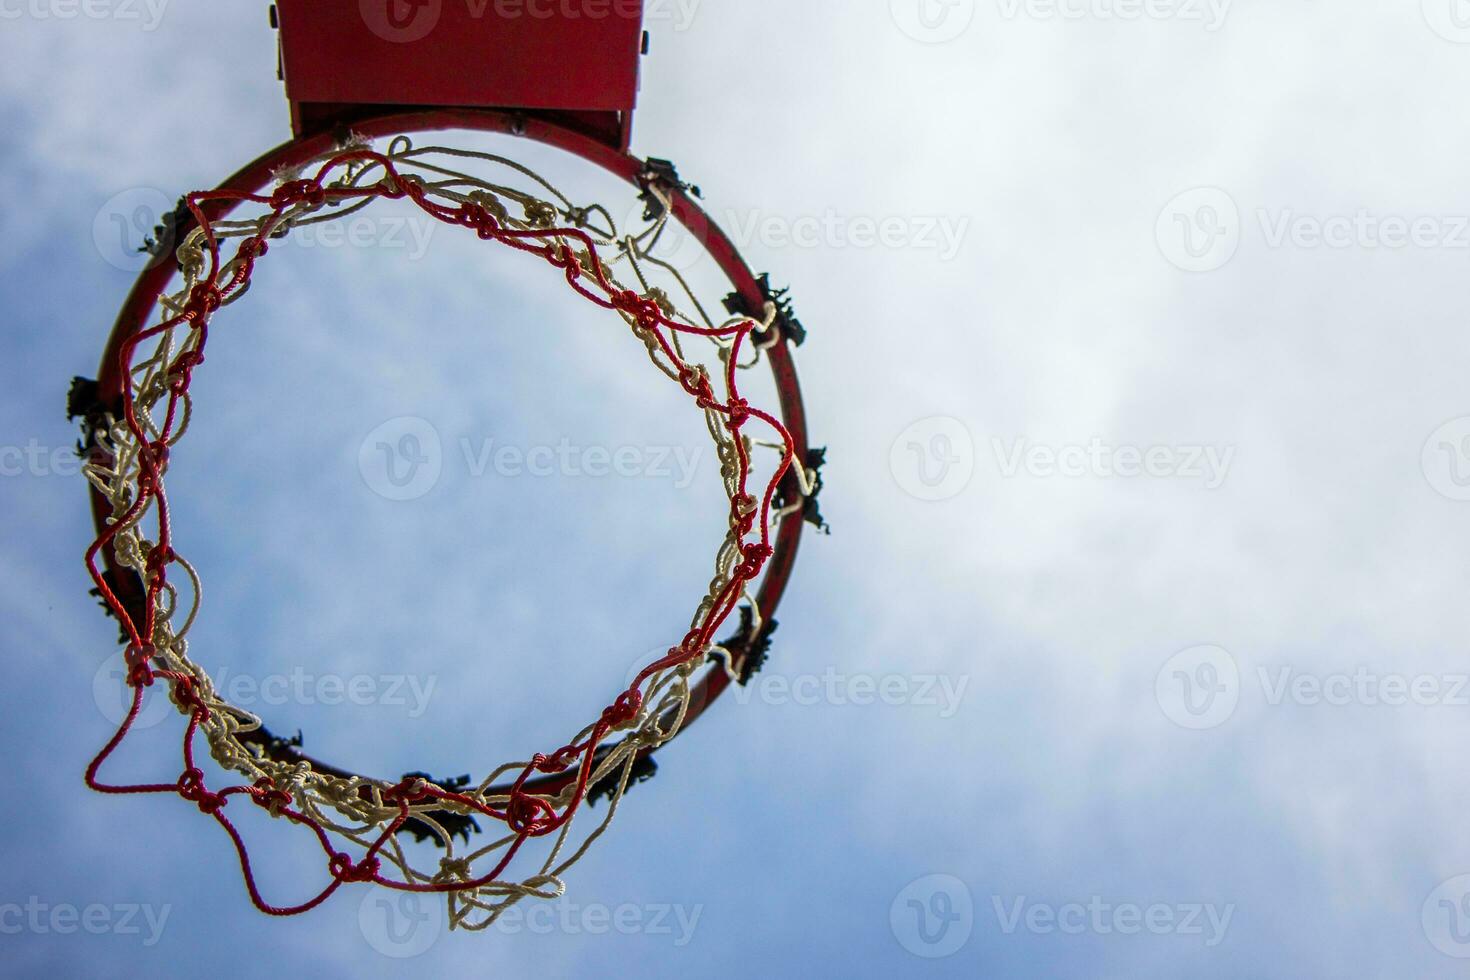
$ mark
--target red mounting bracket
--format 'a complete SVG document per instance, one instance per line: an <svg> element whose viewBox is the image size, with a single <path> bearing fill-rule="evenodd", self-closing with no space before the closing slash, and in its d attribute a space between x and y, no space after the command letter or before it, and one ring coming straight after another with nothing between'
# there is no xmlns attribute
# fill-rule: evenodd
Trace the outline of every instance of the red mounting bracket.
<svg viewBox="0 0 1470 980"><path fill-rule="evenodd" d="M280 36L280 72L290 101L293 130L298 137L325 132L383 112L385 105L409 108L491 108L517 112L576 131L616 150L627 151L638 89L639 59L648 42L642 27L643 0L274 0L270 19Z"/></svg>

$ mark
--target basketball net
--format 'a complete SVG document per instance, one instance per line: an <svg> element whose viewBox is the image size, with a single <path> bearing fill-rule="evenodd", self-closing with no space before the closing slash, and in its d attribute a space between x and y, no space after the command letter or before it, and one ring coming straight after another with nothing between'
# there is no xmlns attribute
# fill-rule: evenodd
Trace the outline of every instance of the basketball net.
<svg viewBox="0 0 1470 980"><path fill-rule="evenodd" d="M398 136L382 152L357 139L295 173L280 174L271 194L214 191L189 194L183 202L197 224L175 249L183 285L162 299L159 322L132 335L122 348L120 367L128 381L120 410L98 427L86 477L111 505L110 521L87 551L87 565L105 601L123 625L132 707L87 772L88 785L105 793L175 793L218 822L234 843L252 901L267 914L289 915L315 908L345 884L363 883L447 897L451 927L478 930L524 898L553 899L564 893L563 875L609 827L640 759L676 735L690 710L691 676L709 659L733 663L714 636L743 600L761 625L751 587L772 552L772 527L803 508L800 499L782 508L776 491L789 469L806 495L811 485L783 422L743 398L738 377L780 339L776 308L768 303L763 318L713 320L678 269L652 255L670 220L670 202L653 182L645 183L646 218L635 231L622 230L602 204L577 205L534 171L500 156L436 146L418 147ZM254 270L277 241L301 228L349 217L382 198L408 202L432 218L553 269L579 297L616 315L667 381L678 386L702 415L716 451L729 510L708 591L694 610L689 630L567 743L532 758L500 764L477 785L441 784L419 776L391 782L324 771L307 760L277 758L250 734L263 731L261 718L225 700L190 654L189 635L201 611L201 578L180 550L171 525L165 477L192 420L192 391L215 319L247 293ZM250 803L315 837L328 875L319 893L299 904L273 905L258 890L247 844L228 813ZM149 688L161 683L185 721L182 774L173 782L113 786L101 781L100 769L131 731ZM141 581L146 599L129 612L99 568L105 550ZM457 846L454 818L485 818L501 827L479 848ZM409 823L437 840L437 864L398 837ZM610 795L600 819L577 821L592 787ZM753 476L756 451L771 452L769 478ZM227 221L207 216L226 203L239 208ZM205 774L199 752L202 744L219 771Z"/></svg>

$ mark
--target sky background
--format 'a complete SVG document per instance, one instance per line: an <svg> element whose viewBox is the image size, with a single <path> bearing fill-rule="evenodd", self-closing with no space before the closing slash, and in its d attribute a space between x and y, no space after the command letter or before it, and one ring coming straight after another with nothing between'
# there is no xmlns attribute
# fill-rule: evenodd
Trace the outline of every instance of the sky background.
<svg viewBox="0 0 1470 980"><path fill-rule="evenodd" d="M0 300L8 315L0 367L0 605L4 621L0 727L11 797L0 842L0 970L15 975L277 975L280 970L387 977L422 971L650 976L1459 977L1470 957L1470 777L1464 557L1470 537L1469 131L1470 7L1459 0L1366 4L1092 0L709 0L654 5L633 152L675 159L756 268L789 285L810 338L799 354L814 444L830 446L824 509L834 534L805 541L767 671L680 737L545 915L507 920L487 934L445 934L437 908L382 907L378 891L347 889L311 916L271 921L250 907L224 836L173 797L108 799L85 790L81 773L117 721L115 625L98 612L81 559L92 532L63 402L72 375L90 375L135 271L136 215L214 182L289 134L264 2L0 0ZM192 434L169 472L179 545L207 579L193 656L279 731L303 730L310 752L380 774L471 772L557 744L622 685L631 666L679 636L707 576L722 503L697 423L624 333L530 266L384 207L357 239L284 244L213 332ZM559 446L685 452L693 482L653 465L634 478L477 472L464 448ZM415 501L386 501L358 460L376 430L411 416L441 438L441 479ZM291 902L321 886L319 859L263 820L247 820L270 896ZM180 717L155 710L113 778L175 779ZM518 150L595 197L613 186L549 150ZM327 704L320 684L366 677L367 704ZM262 692L297 677L284 700Z"/></svg>

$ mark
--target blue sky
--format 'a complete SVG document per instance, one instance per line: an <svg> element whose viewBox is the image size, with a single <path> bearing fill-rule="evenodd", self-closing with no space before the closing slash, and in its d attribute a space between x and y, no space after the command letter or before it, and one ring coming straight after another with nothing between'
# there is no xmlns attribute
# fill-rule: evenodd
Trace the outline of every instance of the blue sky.
<svg viewBox="0 0 1470 980"><path fill-rule="evenodd" d="M1470 48L1451 0L1403 0L1360 11L1314 4L980 0L935 4L707 0L654 7L634 152L675 159L757 268L790 285L811 339L799 354L815 443L831 446L824 508L835 534L806 541L767 671L679 738L549 910L478 935L444 934L432 908L382 907L378 893L348 890L308 917L271 921L249 906L224 836L181 800L91 795L81 771L108 736L115 629L95 608L81 560L91 529L62 406L70 377L90 373L131 278L115 217L211 184L288 133L264 4L0 2L0 298L9 312L0 377L5 655L0 724L14 800L0 844L0 953L13 974L193 975L202 963L257 977L291 968L368 976L451 969L551 974L1133 977L1460 977L1470 944L1464 544L1470 534L1470 439L1465 92ZM598 710L641 656L677 637L706 579L722 501L694 420L649 371L636 344L527 265L385 208L361 239L284 245L212 337L194 432L170 473L180 543L207 579L194 657L281 731L303 730L310 750L373 772L468 773L549 745ZM443 476L418 500L385 501L362 476L358 454L378 426L422 418L442 441ZM653 448L690 462L626 477L534 476L476 463L486 450ZM316 856L263 820L248 821L273 896L304 896L322 879ZM117 777L174 779L180 718L162 712L118 762ZM527 159L598 195L608 183L544 150L521 147ZM356 678L371 693L358 704L331 692Z"/></svg>

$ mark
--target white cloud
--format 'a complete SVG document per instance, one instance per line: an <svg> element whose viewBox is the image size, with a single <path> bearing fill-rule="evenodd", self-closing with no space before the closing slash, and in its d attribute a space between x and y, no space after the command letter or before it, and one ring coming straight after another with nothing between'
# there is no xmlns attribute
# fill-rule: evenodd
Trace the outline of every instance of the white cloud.
<svg viewBox="0 0 1470 980"><path fill-rule="evenodd" d="M589 896L620 874L718 899L721 884L789 877L759 909L728 904L700 927L703 941L724 946L735 928L795 929L791 957L811 950L812 907L825 908L824 939L867 944L900 886L936 869L966 876L972 888L1100 888L1118 900L1232 899L1242 905L1228 947L1234 960L1269 974L1276 955L1311 965L1329 936L1349 968L1445 970L1417 929L1418 901L1470 861L1458 824L1467 795L1453 749L1465 733L1453 712L1269 709L1249 697L1224 731L1183 733L1152 702L1156 670L1179 649L1218 642L1248 665L1288 660L1314 670L1454 671L1463 664L1463 507L1437 495L1419 470L1424 439L1448 419L1468 414L1463 256L1455 251L1270 248L1256 211L1463 215L1465 52L1431 32L1412 3L1380 11L1238 6L1213 34L1184 23L1009 19L982 3L968 32L943 46L914 43L879 4L721 4L705 0L688 31L655 35L634 147L676 159L716 213L942 215L971 222L955 261L914 249L785 249L757 237L751 263L789 284L812 339L800 353L815 442L832 444L826 507L837 534L805 545L772 661L971 674L964 708L947 722L855 707L725 706L669 752L665 775L630 797L623 821L655 824L613 838L577 893ZM436 237L426 262L404 266L349 254L283 256L221 333L206 369L180 529L214 573L200 658L385 665L404 652L458 681L413 736L335 730L330 713L309 719L312 738L389 766L428 756L456 769L540 747L597 700L602 680L566 678L586 659L609 657L608 684L702 586L715 511L633 493L450 484L423 509L385 512L356 485L354 439L394 414L423 413L454 434L493 429L675 433L644 365L626 375L592 317L550 312L523 268ZM85 240L95 204L140 182L178 191L214 180L286 134L286 113L261 12L176 4L157 33L142 36L111 25L21 24L0 68L0 115L12 123L0 185L13 207L2 292L13 308L89 337L59 309L70 291L116 288L35 258ZM985 447L1022 437L1050 444L1232 445L1237 457L1219 491L1171 481L1003 477ZM36 641L74 648L76 633L35 619L47 591L84 590L73 559L86 534L80 488L10 483L2 491L50 519L18 530L14 601ZM959 417L982 449L970 489L937 505L910 498L889 474L890 441L918 419ZM1186 275L1161 256L1154 229L1164 204L1189 187L1224 188L1243 214L1239 252L1220 271ZM211 826L175 830L219 863L168 876L179 896L229 884L228 853ZM1107 946L1097 960L1124 973L1175 972L1172 948ZM62 766L54 784L69 806L155 814L161 803L92 800ZM43 729L68 709L56 689L25 705L15 689L4 707ZM643 859L672 822L711 863ZM8 400L14 431L56 431L56 407ZM255 935L242 898L228 893L229 934ZM767 846L799 863L748 877ZM585 618L556 619L563 587L585 602ZM605 947L576 942L567 963L607 962ZM67 356L24 369L63 378L79 368ZM256 461L309 460L277 482ZM697 539L674 559L637 541L644 530L669 547ZM904 965L900 948L882 941L867 963ZM370 956L345 928L341 960ZM445 943L443 961L482 953ZM746 840L752 821L781 841ZM76 220L36 221L55 206ZM1034 962L1070 954L1043 944ZM477 744L445 748L458 729Z"/></svg>

